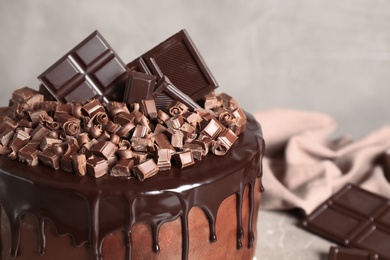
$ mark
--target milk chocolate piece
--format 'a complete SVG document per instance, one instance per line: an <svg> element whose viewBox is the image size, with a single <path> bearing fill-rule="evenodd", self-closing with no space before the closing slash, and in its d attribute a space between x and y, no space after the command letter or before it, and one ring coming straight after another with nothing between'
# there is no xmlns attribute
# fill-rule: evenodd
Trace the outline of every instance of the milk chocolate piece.
<svg viewBox="0 0 390 260"><path fill-rule="evenodd" d="M187 112L189 109L186 105L178 101L173 100L168 106L168 110L170 115L173 116L181 115Z"/></svg>
<svg viewBox="0 0 390 260"><path fill-rule="evenodd" d="M141 110L144 115L150 117L148 118L153 119L151 120L157 119L157 113L155 101L152 99L148 100L141 100L140 103Z"/></svg>
<svg viewBox="0 0 390 260"><path fill-rule="evenodd" d="M158 149L157 152L157 165L160 171L169 170L171 169L171 157L172 151L169 149Z"/></svg>
<svg viewBox="0 0 390 260"><path fill-rule="evenodd" d="M21 147L22 148L25 144L26 145L30 138L30 135L26 132L22 130L18 129L17 129L12 139L9 143L9 147L11 148L13 152L17 153Z"/></svg>
<svg viewBox="0 0 390 260"><path fill-rule="evenodd" d="M305 228L342 245L370 251L378 254L379 258L390 259L390 247L387 245L390 240L390 200L386 198L363 189L349 183L339 191L324 202L318 208L305 218L302 223Z"/></svg>
<svg viewBox="0 0 390 260"><path fill-rule="evenodd" d="M120 160L125 159L132 159L134 157L133 152L132 150L125 148L119 148L116 152L116 153Z"/></svg>
<svg viewBox="0 0 390 260"><path fill-rule="evenodd" d="M113 118L113 122L122 126L123 126L129 123L134 123L135 118L134 115L124 112L120 112Z"/></svg>
<svg viewBox="0 0 390 260"><path fill-rule="evenodd" d="M149 159L137 165L133 168L133 171L135 176L138 180L142 181L155 175L159 170L156 164L153 159Z"/></svg>
<svg viewBox="0 0 390 260"><path fill-rule="evenodd" d="M92 156L88 158L86 163L87 173L91 176L96 177L94 178L99 178L107 174L109 169L108 166L107 160L104 158L97 156Z"/></svg>
<svg viewBox="0 0 390 260"><path fill-rule="evenodd" d="M0 134L0 144L3 146L8 146L12 139L14 135L14 130L11 128L7 126L3 128Z"/></svg>
<svg viewBox="0 0 390 260"><path fill-rule="evenodd" d="M141 125L137 125L134 130L133 135L133 137L141 138L145 137L149 130L148 127Z"/></svg>
<svg viewBox="0 0 390 260"><path fill-rule="evenodd" d="M191 151L193 155L194 159L199 160L201 160L204 152L203 151L202 147L198 144L192 143L185 143L182 148L183 151Z"/></svg>
<svg viewBox="0 0 390 260"><path fill-rule="evenodd" d="M131 171L134 166L134 159L122 159L118 161L112 169L110 174L111 176L120 177L131 177Z"/></svg>
<svg viewBox="0 0 390 260"><path fill-rule="evenodd" d="M211 138L212 139L216 139L217 137L221 132L224 128L224 127L216 118L212 117L208 122L205 122L203 127L202 128L202 134L203 134Z"/></svg>
<svg viewBox="0 0 390 260"><path fill-rule="evenodd" d="M140 152L134 151L133 153L133 157L135 161L135 165L140 164L146 161L148 157L148 153L144 152Z"/></svg>
<svg viewBox="0 0 390 260"><path fill-rule="evenodd" d="M113 155L115 154L115 153L118 148L116 145L109 141L99 141L92 147L91 151L93 154L104 158L107 160Z"/></svg>
<svg viewBox="0 0 390 260"><path fill-rule="evenodd" d="M123 101L124 88L128 69L118 56L98 31L95 31L45 71L38 77L50 93L61 103L66 103L74 100L81 101L95 98L107 103L112 100Z"/></svg>
<svg viewBox="0 0 390 260"><path fill-rule="evenodd" d="M39 109L40 110L36 110L29 112L29 116L30 120L32 123L33 127L36 127L41 121L42 123L42 118L46 118L49 117L49 116L45 110Z"/></svg>
<svg viewBox="0 0 390 260"><path fill-rule="evenodd" d="M77 153L79 154L75 154L71 157L74 173L78 176L85 176L87 173L86 162L86 158L85 154Z"/></svg>
<svg viewBox="0 0 390 260"><path fill-rule="evenodd" d="M55 153L54 152L52 148L53 147L49 147L45 149L38 155L39 160L45 165L51 167L56 170L60 169L60 156Z"/></svg>
<svg viewBox="0 0 390 260"><path fill-rule="evenodd" d="M183 147L184 139L184 135L182 131L176 130L172 130L171 141L172 146L176 148L181 148ZM170 128L169 130L171 130Z"/></svg>
<svg viewBox="0 0 390 260"><path fill-rule="evenodd" d="M173 84L184 93L196 101L202 98L203 96L212 91L218 86L215 80L189 36L186 30L181 30L143 55L127 65L130 68L136 68L144 72L150 71L151 74L156 75L159 80L165 75L170 78Z"/></svg>
<svg viewBox="0 0 390 260"><path fill-rule="evenodd" d="M61 170L68 172L72 172L74 171L73 167L72 158L74 154L75 156L74 152L72 155L71 153L60 157L60 166Z"/></svg>
<svg viewBox="0 0 390 260"><path fill-rule="evenodd" d="M38 149L40 142L38 141L29 141L26 145L21 148L18 153L18 159L23 162L25 162L30 166L35 166L37 165L39 161L38 156L40 152Z"/></svg>
<svg viewBox="0 0 390 260"><path fill-rule="evenodd" d="M134 151L141 152L148 152L148 146L152 146L152 143L150 139L137 137L132 137L131 140L131 147Z"/></svg>
<svg viewBox="0 0 390 260"><path fill-rule="evenodd" d="M14 91L12 95L12 102L15 103L20 103L25 102L34 96L35 95L40 93L37 91L26 86L26 87L21 88Z"/></svg>
<svg viewBox="0 0 390 260"><path fill-rule="evenodd" d="M194 158L192 152L193 151L185 151L183 152L179 152L174 154L173 156L175 163L178 167L182 169L184 168L192 165L195 164Z"/></svg>
<svg viewBox="0 0 390 260"><path fill-rule="evenodd" d="M62 140L48 136L44 136L42 140L41 141L40 146L40 150L42 150L42 151L55 144L62 143Z"/></svg>
<svg viewBox="0 0 390 260"><path fill-rule="evenodd" d="M234 132L229 129L226 128L222 130L222 131L216 142L213 144L212 148L212 152L216 155L225 155L227 152L237 139L238 138L235 134Z"/></svg>
<svg viewBox="0 0 390 260"><path fill-rule="evenodd" d="M378 255L369 251L352 248L348 248L342 247L331 246L329 251L328 260L376 260L378 259Z"/></svg>
<svg viewBox="0 0 390 260"><path fill-rule="evenodd" d="M174 147L173 147L165 134L161 133L156 135L155 136L155 142L160 149L168 149L172 151L173 152L175 151Z"/></svg>
<svg viewBox="0 0 390 260"><path fill-rule="evenodd" d="M123 102L128 103L126 104L138 103L142 100L147 100L152 99L152 95L155 87L156 81L156 76L148 74L135 71L128 71L128 77L127 82L125 90Z"/></svg>
<svg viewBox="0 0 390 260"><path fill-rule="evenodd" d="M162 110L166 109L170 105L172 101L178 101L184 104L189 108L193 110L196 109L201 108L193 99L184 93L178 88L171 83L168 77L164 76L157 84L156 89L153 93L153 97L155 100L157 109L161 109Z"/></svg>
<svg viewBox="0 0 390 260"><path fill-rule="evenodd" d="M112 119L114 117L119 113L122 112L130 114L130 112L127 107L125 103L122 102L112 101L106 105L106 108L108 112Z"/></svg>

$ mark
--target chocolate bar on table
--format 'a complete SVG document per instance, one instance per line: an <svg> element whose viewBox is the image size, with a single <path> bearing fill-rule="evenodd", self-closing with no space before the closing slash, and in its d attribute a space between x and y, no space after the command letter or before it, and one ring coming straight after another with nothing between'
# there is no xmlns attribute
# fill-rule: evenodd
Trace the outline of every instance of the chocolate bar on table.
<svg viewBox="0 0 390 260"><path fill-rule="evenodd" d="M41 74L38 78L43 84L51 95L55 97L59 102L64 103L75 101L82 101L94 98L98 99L104 103L111 101L123 101L124 88L126 81L128 68L126 66L98 31L94 32Z"/></svg>
<svg viewBox="0 0 390 260"><path fill-rule="evenodd" d="M378 255L374 253L364 250L357 249L353 248L349 248L332 246L329 251L328 260L376 260L378 259Z"/></svg>
<svg viewBox="0 0 390 260"><path fill-rule="evenodd" d="M390 259L390 200L386 198L363 189L351 184L347 184L338 192L332 196L313 211L310 215L306 216L302 223L305 228L309 230L344 246L352 247L377 253L380 259Z"/></svg>
<svg viewBox="0 0 390 260"><path fill-rule="evenodd" d="M155 75L159 81L164 75L170 79L175 87L196 101L202 98L207 94L214 90L218 85L189 36L186 30L181 30L140 57L136 59L127 65L128 68L136 71L154 75Z"/></svg>

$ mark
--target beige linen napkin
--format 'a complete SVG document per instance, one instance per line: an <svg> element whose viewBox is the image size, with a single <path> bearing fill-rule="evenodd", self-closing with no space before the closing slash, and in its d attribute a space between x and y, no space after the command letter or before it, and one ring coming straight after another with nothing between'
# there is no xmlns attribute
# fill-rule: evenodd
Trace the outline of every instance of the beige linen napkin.
<svg viewBox="0 0 390 260"><path fill-rule="evenodd" d="M261 208L266 209L285 209L300 208L309 214L321 203L347 183L353 183L378 194L390 198L390 184L385 177L383 169L379 166L378 161L385 151L390 149L390 126L385 126L376 130L359 140L353 140L346 136L336 138L334 134L338 124L330 117L322 113L279 108L275 108L255 113L256 119L261 123L266 143L266 154L263 164L263 181L265 192L262 197Z"/></svg>

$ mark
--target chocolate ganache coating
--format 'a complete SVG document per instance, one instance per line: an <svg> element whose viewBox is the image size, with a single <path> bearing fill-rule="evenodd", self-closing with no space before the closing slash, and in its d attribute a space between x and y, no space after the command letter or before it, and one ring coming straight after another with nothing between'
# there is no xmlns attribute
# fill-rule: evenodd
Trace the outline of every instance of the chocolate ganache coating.
<svg viewBox="0 0 390 260"><path fill-rule="evenodd" d="M24 255L19 249L23 246L20 237L25 216L34 215L37 220L38 253L44 257L48 240L46 236L49 231L46 227L48 223L53 224L58 236L69 235L76 246L88 246L90 251L90 258L95 260L106 259L104 252L104 241L112 234L119 231L123 233L124 259L131 259L136 249L132 247L132 228L141 222L150 226L151 246L156 256L160 250L159 239L159 231L163 224L179 220L181 224L181 259L188 259L190 245L188 219L190 210L195 207L202 209L209 223L209 237L210 243L218 240L216 229L217 214L223 201L230 196L236 196L236 217L231 218L237 222L229 224L236 226L236 250L242 250L244 235L248 242L246 246L251 249L254 245L256 228L254 219L257 214L259 194L263 189L261 182L262 169L261 162L264 151L264 142L260 126L251 114L246 114L248 120L246 130L240 136L225 156L210 155L206 156L194 166L183 169L173 167L167 171L161 171L153 177L141 182L134 178L128 179L106 175L100 178L89 176L82 177L60 170L56 171L44 165L30 166L10 159L5 156L0 156L0 202L2 209L1 256L6 259ZM244 227L243 220L243 200L248 202L248 223ZM9 225L9 239L2 228ZM3 240L8 240L10 249L6 248Z"/></svg>

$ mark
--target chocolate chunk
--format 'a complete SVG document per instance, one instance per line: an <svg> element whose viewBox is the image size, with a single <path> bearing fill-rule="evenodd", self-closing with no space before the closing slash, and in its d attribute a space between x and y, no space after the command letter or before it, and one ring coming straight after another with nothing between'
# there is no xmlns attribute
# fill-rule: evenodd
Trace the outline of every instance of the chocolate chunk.
<svg viewBox="0 0 390 260"><path fill-rule="evenodd" d="M148 100L141 100L140 103L140 107L143 114L153 120L156 119L157 119L157 113L155 101L152 99Z"/></svg>
<svg viewBox="0 0 390 260"><path fill-rule="evenodd" d="M93 117L96 113L103 112L105 112L105 110L103 106L99 101L100 100L93 99L92 100L88 102L83 106L82 105L81 112L86 116Z"/></svg>
<svg viewBox="0 0 390 260"><path fill-rule="evenodd" d="M102 157L106 159L107 161L112 155L116 154L115 153L118 148L116 145L109 141L99 141L92 147L91 151L93 154L94 155Z"/></svg>
<svg viewBox="0 0 390 260"><path fill-rule="evenodd" d="M137 137L132 137L131 140L131 147L134 151L141 152L148 152L148 148L149 146L153 146L152 143L152 141L150 139Z"/></svg>
<svg viewBox="0 0 390 260"><path fill-rule="evenodd" d="M216 118L212 117L212 118L203 124L202 125L202 129L201 133L211 138L212 139L216 139L217 137L221 132L224 128L224 127Z"/></svg>
<svg viewBox="0 0 390 260"><path fill-rule="evenodd" d="M49 147L53 146L51 145L62 143L62 139L61 141L60 139L48 136L44 136L42 140L41 141L40 146L40 150L42 150L42 151L48 148Z"/></svg>
<svg viewBox="0 0 390 260"><path fill-rule="evenodd" d="M75 154L71 157L72 161L72 164L74 172L77 176L83 176L87 174L86 162L86 158L85 154L77 153L79 154Z"/></svg>
<svg viewBox="0 0 390 260"><path fill-rule="evenodd" d="M182 148L183 151L191 151L193 155L194 159L199 160L201 160L204 152L203 151L202 147L198 144L192 143L185 143Z"/></svg>
<svg viewBox="0 0 390 260"><path fill-rule="evenodd" d="M184 123L184 117L183 119L182 115L177 115L173 117L172 117L168 120L165 122L169 129L170 128L175 129L179 129Z"/></svg>
<svg viewBox="0 0 390 260"><path fill-rule="evenodd" d="M206 137L201 139L196 139L191 142L192 144L196 144L200 146L201 146L203 152L202 152L204 156L208 154L209 151L213 145L215 141L213 139Z"/></svg>
<svg viewBox="0 0 390 260"><path fill-rule="evenodd" d="M218 107L218 99L215 94L214 92L209 92L211 93L206 94L203 99L204 101L203 107L206 109L213 109L217 107Z"/></svg>
<svg viewBox="0 0 390 260"><path fill-rule="evenodd" d="M141 125L137 125L134 130L133 135L133 137L142 138L146 136L149 130L149 128L145 126Z"/></svg>
<svg viewBox="0 0 390 260"><path fill-rule="evenodd" d="M247 120L246 116L244 112L240 107L233 112L235 119L233 123L230 127L230 128L237 136L243 132L244 132L246 128L246 124Z"/></svg>
<svg viewBox="0 0 390 260"><path fill-rule="evenodd" d="M224 128L217 140L213 145L212 148L212 152L216 155L225 155L227 152L237 139L238 138L232 130Z"/></svg>
<svg viewBox="0 0 390 260"><path fill-rule="evenodd" d="M199 108L201 108L193 99L184 93L178 88L172 84L168 78L168 77L164 76L158 83L156 87L156 89L153 93L153 97L155 100L157 109L161 109L162 110L166 109L170 105L172 101L178 101L184 104L189 108L193 110Z"/></svg>
<svg viewBox="0 0 390 260"><path fill-rule="evenodd" d="M124 125L116 131L115 130L115 134L119 136L119 137L128 138L130 137L130 131L134 129L135 127L135 126L132 122L128 123Z"/></svg>
<svg viewBox="0 0 390 260"><path fill-rule="evenodd" d="M113 122L122 126L127 125L125 124L131 123L133 124L135 120L135 116L131 114L125 112L121 112L117 114L116 115L113 119Z"/></svg>
<svg viewBox="0 0 390 260"><path fill-rule="evenodd" d="M160 149L168 149L172 151L173 152L175 152L175 150L171 143L170 142L165 134L161 133L156 135L155 134L154 140L157 145Z"/></svg>
<svg viewBox="0 0 390 260"><path fill-rule="evenodd" d="M61 103L66 103L74 100L81 101L95 98L107 103L112 100L122 101L126 79L126 75L128 70L125 65L98 31L95 31L40 75L39 79L53 96Z"/></svg>
<svg viewBox="0 0 390 260"><path fill-rule="evenodd" d="M135 165L140 164L146 161L148 157L148 153L144 152L135 152L137 151L133 152L133 157L135 161Z"/></svg>
<svg viewBox="0 0 390 260"><path fill-rule="evenodd" d="M39 160L45 165L51 167L56 170L60 169L60 156L55 153L54 152L52 148L53 147L49 147L45 149L38 155Z"/></svg>
<svg viewBox="0 0 390 260"><path fill-rule="evenodd" d="M3 146L8 146L12 139L14 135L14 130L11 128L7 126L5 126L0 133L0 144Z"/></svg>
<svg viewBox="0 0 390 260"><path fill-rule="evenodd" d="M25 102L35 95L40 93L37 91L26 86L26 87L21 88L14 91L12 95L12 102L15 103L21 103Z"/></svg>
<svg viewBox="0 0 390 260"><path fill-rule="evenodd" d="M144 180L153 176L159 171L159 169L153 159L149 159L137 165L133 168L133 171L136 178L141 181L145 181Z"/></svg>
<svg viewBox="0 0 390 260"><path fill-rule="evenodd" d="M171 157L172 151L169 149L158 149L157 152L157 165L160 171L169 170L171 169Z"/></svg>
<svg viewBox="0 0 390 260"><path fill-rule="evenodd" d="M37 165L39 161L38 156L40 152L38 149L40 142L38 141L29 141L26 145L21 148L18 153L18 157L19 161L25 162L30 166L35 166Z"/></svg>
<svg viewBox="0 0 390 260"><path fill-rule="evenodd" d="M175 163L178 167L182 169L184 168L192 165L195 164L194 158L192 152L193 151L182 151L184 152L179 152L174 154L173 156Z"/></svg>
<svg viewBox="0 0 390 260"><path fill-rule="evenodd" d="M35 127L40 123L42 122L42 118L46 118L49 117L49 116L46 111L39 109L40 110L36 110L29 112L29 118L32 123L33 127Z"/></svg>
<svg viewBox="0 0 390 260"><path fill-rule="evenodd" d="M390 200L386 198L363 189L352 184L348 184L339 191L324 202L314 211L304 219L302 223L305 228L342 245L351 246L360 249L368 250L378 254L380 259L390 259L390 248L387 243L390 241L390 223L389 219L390 213Z"/></svg>
<svg viewBox="0 0 390 260"><path fill-rule="evenodd" d="M69 154L62 156L61 155L60 162L60 166L61 170L68 172L73 172L73 168L72 157L76 154L72 153L74 154Z"/></svg>
<svg viewBox="0 0 390 260"><path fill-rule="evenodd" d="M132 159L134 157L133 152L132 150L125 148L119 148L116 152L116 153L120 160L125 159Z"/></svg>
<svg viewBox="0 0 390 260"><path fill-rule="evenodd" d="M143 71L149 71L160 79L165 75L171 79L174 85L184 93L189 96L195 101L201 99L203 96L212 91L217 87L217 84L211 73L207 67L185 29L180 31L166 40L143 55L139 58L127 65L130 68L138 68Z"/></svg>
<svg viewBox="0 0 390 260"><path fill-rule="evenodd" d="M131 177L131 171L134 166L134 159L122 159L118 161L112 169L110 174L111 176L120 177Z"/></svg>
<svg viewBox="0 0 390 260"><path fill-rule="evenodd" d="M94 178L99 178L107 174L109 169L108 164L106 159L98 156L92 156L88 158L86 163L87 173L91 176L96 177Z"/></svg>
<svg viewBox="0 0 390 260"><path fill-rule="evenodd" d="M21 147L22 148L25 144L26 145L30 138L30 135L26 132L22 130L18 129L17 129L12 139L9 143L9 147L12 149L13 153L17 153Z"/></svg>
<svg viewBox="0 0 390 260"><path fill-rule="evenodd" d="M161 110L158 110L157 113L158 119L160 124L162 124L167 121L170 117L168 114Z"/></svg>
<svg viewBox="0 0 390 260"><path fill-rule="evenodd" d="M364 250L352 248L348 248L342 247L331 246L329 251L328 260L376 260L378 259L378 255L374 253Z"/></svg>
<svg viewBox="0 0 390 260"><path fill-rule="evenodd" d="M168 129L171 131L171 142L172 146L176 148L180 148L183 147L184 139L184 135L182 131L172 129Z"/></svg>
<svg viewBox="0 0 390 260"><path fill-rule="evenodd" d="M156 76L135 71L128 71L128 77L127 82L125 90L123 102L128 103L126 104L138 103L142 100L147 100L152 99L152 95L155 87L156 81Z"/></svg>

